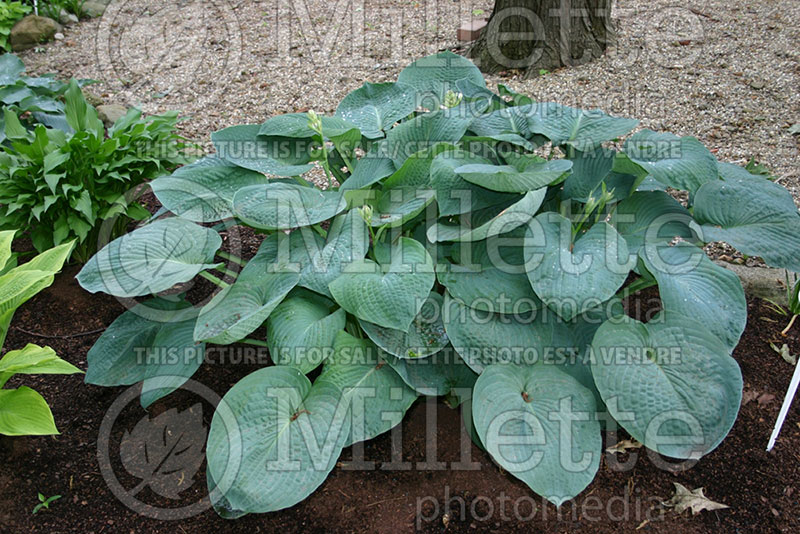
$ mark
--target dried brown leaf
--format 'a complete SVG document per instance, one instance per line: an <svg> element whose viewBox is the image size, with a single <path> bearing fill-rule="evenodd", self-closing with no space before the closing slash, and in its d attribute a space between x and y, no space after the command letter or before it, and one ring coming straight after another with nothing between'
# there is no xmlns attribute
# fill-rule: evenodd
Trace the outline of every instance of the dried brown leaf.
<svg viewBox="0 0 800 534"><path fill-rule="evenodd" d="M662 503L666 507L674 508L675 512L680 514L689 509L691 514L695 514L705 510L716 510L730 508L726 505L715 502L707 498L704 494L702 487L691 491L679 483L674 483L676 491L672 498Z"/></svg>
<svg viewBox="0 0 800 534"><path fill-rule="evenodd" d="M642 447L642 444L632 439L628 440L623 440L612 446L606 449L606 452L613 454L620 453L624 453L631 449L637 449Z"/></svg>

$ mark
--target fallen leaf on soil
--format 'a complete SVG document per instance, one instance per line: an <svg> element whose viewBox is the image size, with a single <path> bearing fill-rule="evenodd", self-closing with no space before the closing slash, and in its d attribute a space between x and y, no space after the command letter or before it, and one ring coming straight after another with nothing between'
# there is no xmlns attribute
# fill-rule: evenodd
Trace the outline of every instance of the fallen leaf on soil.
<svg viewBox="0 0 800 534"><path fill-rule="evenodd" d="M742 396L742 405L745 405L754 400L758 397L760 393L755 390L744 390Z"/></svg>
<svg viewBox="0 0 800 534"><path fill-rule="evenodd" d="M704 495L702 487L689 491L686 487L679 483L674 483L676 491L672 498L662 503L666 507L674 508L675 512L680 514L689 509L691 514L695 514L705 510L716 510L730 508L726 505L715 502L709 499Z"/></svg>
<svg viewBox="0 0 800 534"><path fill-rule="evenodd" d="M764 406L768 404L774 400L775 396L771 394L767 393L764 393L758 397L757 401L759 405L760 406Z"/></svg>
<svg viewBox="0 0 800 534"><path fill-rule="evenodd" d="M623 440L613 446L606 449L606 452L613 454L626 452L630 449L637 449L642 447L644 445L632 439L630 440Z"/></svg>
<svg viewBox="0 0 800 534"><path fill-rule="evenodd" d="M791 365L796 365L797 361L797 356L790 353L788 345L784 343L779 349L775 344L770 342L771 348L776 352L781 355L784 360Z"/></svg>

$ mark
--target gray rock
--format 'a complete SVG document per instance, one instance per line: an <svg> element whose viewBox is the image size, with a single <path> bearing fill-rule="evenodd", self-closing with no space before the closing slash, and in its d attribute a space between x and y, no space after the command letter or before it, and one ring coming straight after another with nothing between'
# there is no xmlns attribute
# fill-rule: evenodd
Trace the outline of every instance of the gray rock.
<svg viewBox="0 0 800 534"><path fill-rule="evenodd" d="M785 285L785 270L776 268L766 267L750 267L730 263L722 261L715 261L715 263L733 272L738 275L747 296L771 300L781 305L787 305L787 295Z"/></svg>
<svg viewBox="0 0 800 534"><path fill-rule="evenodd" d="M20 51L30 49L43 42L45 42L53 38L55 34L61 30L61 26L55 21L49 18L35 15L28 15L16 23L12 28L8 39L13 51Z"/></svg>
<svg viewBox="0 0 800 534"><path fill-rule="evenodd" d="M66 26L77 23L79 20L77 16L69 12L64 9L62 9L59 15L59 21L62 25Z"/></svg>
<svg viewBox="0 0 800 534"><path fill-rule="evenodd" d="M98 117L104 124L108 129L120 118L127 114L127 109L125 106L118 104L107 104L103 105L97 106Z"/></svg>
<svg viewBox="0 0 800 534"><path fill-rule="evenodd" d="M64 38L64 34L59 32L58 32L54 34L54 39L57 40L63 40Z"/></svg>
<svg viewBox="0 0 800 534"><path fill-rule="evenodd" d="M83 14L89 17L93 18L102 16L106 8L106 4L96 1L86 1L83 5L82 10Z"/></svg>

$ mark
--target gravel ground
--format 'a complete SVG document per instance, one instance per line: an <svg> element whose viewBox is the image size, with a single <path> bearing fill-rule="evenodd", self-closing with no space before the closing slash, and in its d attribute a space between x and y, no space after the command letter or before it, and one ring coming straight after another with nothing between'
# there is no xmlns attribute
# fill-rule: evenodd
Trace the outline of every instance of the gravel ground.
<svg viewBox="0 0 800 534"><path fill-rule="evenodd" d="M92 90L108 102L140 106L149 113L179 108L189 117L181 126L186 137L207 143L210 132L235 124L261 122L272 115L309 109L332 113L340 99L366 81L391 81L412 59L459 45L454 36L461 22L490 13L493 2L456 0L268 1L112 0L104 16L65 29L65 39L21 54L31 73L57 72L61 75L101 80ZM707 0L675 6L675 0L623 0L616 3L614 12L619 36L616 44L605 57L593 63L525 79L513 71L489 79L490 84L503 83L540 101L549 100L639 118L643 127L697 137L722 160L743 164L751 157L768 166L800 203L799 136L789 134L789 128L800 121L800 3L795 0Z"/></svg>

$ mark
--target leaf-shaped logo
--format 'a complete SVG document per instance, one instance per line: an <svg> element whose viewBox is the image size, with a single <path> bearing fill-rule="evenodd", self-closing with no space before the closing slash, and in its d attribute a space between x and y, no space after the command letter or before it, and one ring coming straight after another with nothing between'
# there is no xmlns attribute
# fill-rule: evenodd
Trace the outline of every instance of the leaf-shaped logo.
<svg viewBox="0 0 800 534"><path fill-rule="evenodd" d="M146 416L139 421L131 432L125 431L120 447L120 455L122 463L127 472L142 480L127 493L134 495L148 486L158 495L172 499L178 499L180 494L191 486L204 457L203 449L208 429L203 425L201 404L197 403L189 409L179 412L175 409L170 409L153 418Z"/></svg>

